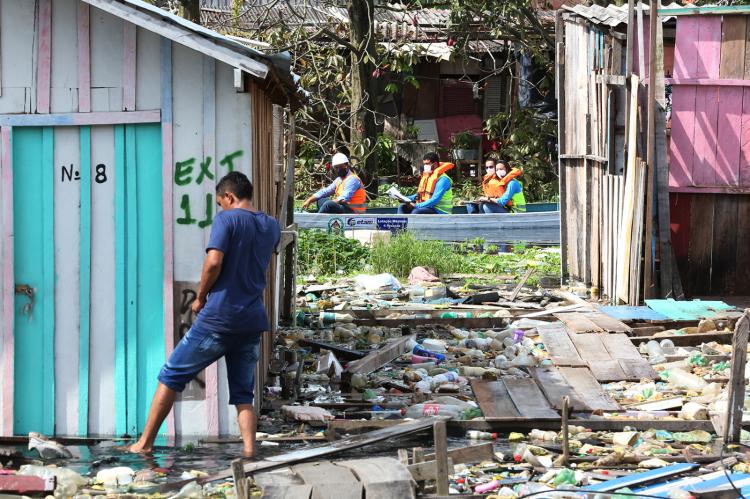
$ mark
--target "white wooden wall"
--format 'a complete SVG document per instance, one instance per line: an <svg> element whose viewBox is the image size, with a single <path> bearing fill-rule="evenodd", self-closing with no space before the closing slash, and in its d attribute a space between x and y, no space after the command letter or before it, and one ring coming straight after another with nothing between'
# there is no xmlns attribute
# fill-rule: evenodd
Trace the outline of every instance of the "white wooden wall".
<svg viewBox="0 0 750 499"><path fill-rule="evenodd" d="M214 194L216 181L229 170L219 161L234 153L233 167L251 176L252 134L251 94L235 92L232 67L170 41L171 48L172 96L172 165L193 159L192 173L186 185L172 184L174 282L198 283L210 226L202 228L196 224L206 218L206 196L210 195L210 211L216 213ZM162 64L168 63L160 36L75 0L52 0L51 30L50 113L89 112L80 106L80 97L90 91L90 112L158 111L163 105ZM55 255L57 263L56 305L56 422L58 434L75 434L78 397L77 369L79 348L78 333L80 184L76 183L55 184ZM92 300L91 371L89 390L89 434L111 434L115 432L114 401L113 295L114 263L97 255L113 254L114 236L114 211L98 210L92 212L92 253L91 294L98 299ZM40 0L0 0L0 114L37 113L39 24L34 15ZM227 406L226 368L222 364L208 373L207 400L178 402L171 430L184 435L237 434L234 409ZM56 164L78 162L78 128L57 127L55 131ZM92 165L101 162L112 164L113 136L111 127L92 127ZM80 48L82 8L89 10L89 67ZM174 222L184 214L185 198L197 223L186 225ZM205 178L198 184L199 166L209 160L213 179ZM96 199L115 196L104 188L93 191L93 205L105 206ZM82 67L90 73L90 89L80 87ZM135 74L128 70L128 57L135 57ZM129 97L134 92L134 109L128 109Z"/></svg>

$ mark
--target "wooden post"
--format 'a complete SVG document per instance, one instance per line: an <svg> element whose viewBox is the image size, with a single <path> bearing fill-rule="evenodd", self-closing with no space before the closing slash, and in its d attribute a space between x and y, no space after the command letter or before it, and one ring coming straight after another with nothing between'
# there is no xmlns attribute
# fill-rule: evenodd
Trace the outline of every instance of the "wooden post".
<svg viewBox="0 0 750 499"><path fill-rule="evenodd" d="M405 466L409 464L408 450L401 448L397 451L399 462Z"/></svg>
<svg viewBox="0 0 750 499"><path fill-rule="evenodd" d="M747 355L748 335L750 331L750 309L746 309L744 313L735 326L732 349L732 354L726 422L724 429L724 442L739 442L741 431L745 391L745 371Z"/></svg>
<svg viewBox="0 0 750 499"><path fill-rule="evenodd" d="M570 396L564 396L562 400L562 439L562 464L567 467L569 464L569 426L568 421L570 400Z"/></svg>
<svg viewBox="0 0 750 499"><path fill-rule="evenodd" d="M235 497L238 499L246 499L249 497L247 479L245 475L242 459L234 459L231 464L233 478L235 486Z"/></svg>
<svg viewBox="0 0 750 499"><path fill-rule="evenodd" d="M412 449L412 463L415 464L424 462L424 449L421 447L416 447Z"/></svg>
<svg viewBox="0 0 750 499"><path fill-rule="evenodd" d="M626 64L625 75L626 79L625 118L625 129L630 130L631 111L630 106L632 92L637 91L637 87L633 90L630 77L633 70L633 51L635 12L635 0L628 0L628 15L626 45ZM630 138L626 132L624 147L626 152L628 150Z"/></svg>
<svg viewBox="0 0 750 499"><path fill-rule="evenodd" d="M445 421L440 421L433 424L435 452L435 456L437 467L437 475L436 492L438 496L445 496L449 495L449 476L448 463L447 440L447 430Z"/></svg>
<svg viewBox="0 0 750 499"><path fill-rule="evenodd" d="M567 221L567 188L566 171L568 162L560 157L568 152L565 147L566 139L565 101L566 97L565 90L565 24L562 17L563 11L558 9L556 16L555 32L556 36L556 95L558 106L558 146L559 210L564 214L560 218L561 277L563 281L569 275L568 264L568 244Z"/></svg>
<svg viewBox="0 0 750 499"><path fill-rule="evenodd" d="M649 79L647 107L646 193L645 235L644 268L644 298L652 298L657 295L656 282L654 275L653 242L654 228L654 197L666 193L661 193L654 187L655 159L655 138L656 84L655 79L657 74L656 67L656 28L658 16L657 11L660 2L652 0L649 15L649 31L650 35L649 54Z"/></svg>

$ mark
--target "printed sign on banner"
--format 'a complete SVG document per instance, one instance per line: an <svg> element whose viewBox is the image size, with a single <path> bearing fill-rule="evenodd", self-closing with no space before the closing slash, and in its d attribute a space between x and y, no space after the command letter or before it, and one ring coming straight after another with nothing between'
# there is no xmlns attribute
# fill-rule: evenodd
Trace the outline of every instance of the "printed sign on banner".
<svg viewBox="0 0 750 499"><path fill-rule="evenodd" d="M406 230L408 223L408 219L404 217L378 217L377 220L377 228L380 230L388 230L395 233L396 232Z"/></svg>

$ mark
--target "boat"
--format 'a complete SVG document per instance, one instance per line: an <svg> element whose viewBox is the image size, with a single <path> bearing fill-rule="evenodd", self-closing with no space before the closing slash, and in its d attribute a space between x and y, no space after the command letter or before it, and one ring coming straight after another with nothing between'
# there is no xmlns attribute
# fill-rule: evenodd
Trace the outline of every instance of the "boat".
<svg viewBox="0 0 750 499"><path fill-rule="evenodd" d="M316 229L341 231L360 230L387 230L394 232L405 230L412 232L418 239L439 240L451 242L460 242L480 238L489 243L524 243L546 245L560 245L560 213L555 203L532 203L527 205L527 213L491 214L479 214L467 215L464 207L454 206L454 213L450 215L398 215L395 208L381 208L369 209L363 214L326 214L294 212L294 222L302 229Z"/></svg>

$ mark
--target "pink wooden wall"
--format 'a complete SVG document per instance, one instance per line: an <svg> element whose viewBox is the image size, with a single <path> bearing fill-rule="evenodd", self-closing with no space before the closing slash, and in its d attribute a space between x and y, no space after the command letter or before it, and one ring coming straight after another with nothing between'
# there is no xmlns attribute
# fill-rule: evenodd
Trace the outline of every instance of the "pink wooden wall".
<svg viewBox="0 0 750 499"><path fill-rule="evenodd" d="M726 192L750 192L750 59L746 68L746 50L750 49L750 44L746 44L748 30L746 16L684 16L678 18L677 25L673 78L667 81L672 83L672 124L670 148L670 191L715 193Z"/></svg>

